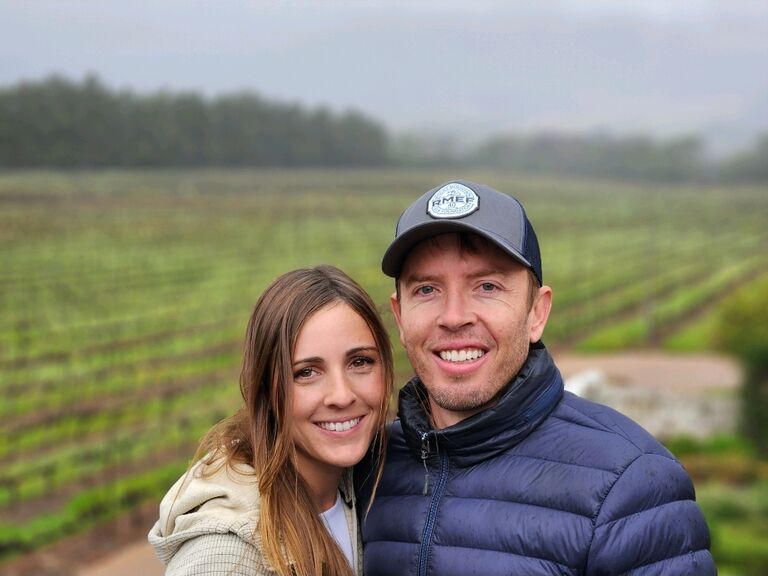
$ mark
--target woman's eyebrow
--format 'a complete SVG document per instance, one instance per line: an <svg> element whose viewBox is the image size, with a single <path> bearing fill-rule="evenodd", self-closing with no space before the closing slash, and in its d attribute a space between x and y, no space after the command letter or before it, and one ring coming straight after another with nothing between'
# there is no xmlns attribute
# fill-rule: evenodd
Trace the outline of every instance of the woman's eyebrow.
<svg viewBox="0 0 768 576"><path fill-rule="evenodd" d="M364 346L360 346L352 348L347 351L347 356L351 356L363 352L373 352L378 353L378 347L374 345L366 345Z"/></svg>
<svg viewBox="0 0 768 576"><path fill-rule="evenodd" d="M292 362L292 366L295 366L300 364L309 363L322 363L323 359L322 358L318 356L313 356L315 357L310 357L299 359L296 360Z"/></svg>

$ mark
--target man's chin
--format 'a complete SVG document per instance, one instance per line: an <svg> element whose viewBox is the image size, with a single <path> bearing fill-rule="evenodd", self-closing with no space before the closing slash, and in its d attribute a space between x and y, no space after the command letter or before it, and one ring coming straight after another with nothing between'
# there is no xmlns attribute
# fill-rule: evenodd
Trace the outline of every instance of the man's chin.
<svg viewBox="0 0 768 576"><path fill-rule="evenodd" d="M481 396L450 393L456 391L447 391L442 389L428 390L431 402L437 406L444 410L458 413L471 412L476 412L484 408L492 401L493 397L487 398Z"/></svg>

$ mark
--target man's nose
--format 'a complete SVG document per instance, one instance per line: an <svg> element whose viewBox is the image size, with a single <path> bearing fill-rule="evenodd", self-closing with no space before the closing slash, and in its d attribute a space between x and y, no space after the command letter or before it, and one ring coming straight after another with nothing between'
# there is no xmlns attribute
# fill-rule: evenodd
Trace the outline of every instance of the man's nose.
<svg viewBox="0 0 768 576"><path fill-rule="evenodd" d="M447 291L444 296L443 303L438 320L439 325L449 330L455 331L474 322L475 316L470 303L464 294L460 291Z"/></svg>

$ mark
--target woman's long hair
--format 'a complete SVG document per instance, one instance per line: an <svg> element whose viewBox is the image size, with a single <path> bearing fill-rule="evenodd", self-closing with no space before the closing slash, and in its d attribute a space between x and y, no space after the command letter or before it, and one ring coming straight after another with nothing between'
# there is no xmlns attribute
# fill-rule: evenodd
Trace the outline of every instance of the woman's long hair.
<svg viewBox="0 0 768 576"><path fill-rule="evenodd" d="M319 511L296 467L295 450L291 435L293 353L299 333L305 323L315 312L334 302L343 302L362 317L370 329L381 357L385 389L379 411L376 431L371 449L375 465L375 484L381 475L386 444L386 416L393 385L393 361L389 337L375 306L366 292L341 270L331 266L319 266L314 268L294 270L279 277L266 289L257 302L247 327L239 386L245 403L235 415L213 427L202 441L197 455L208 454L208 462L223 461L227 466L241 461L252 466L257 474L261 504L258 530L264 555L275 571L282 576L294 574L319 576L353 574L346 559L322 522Z"/></svg>

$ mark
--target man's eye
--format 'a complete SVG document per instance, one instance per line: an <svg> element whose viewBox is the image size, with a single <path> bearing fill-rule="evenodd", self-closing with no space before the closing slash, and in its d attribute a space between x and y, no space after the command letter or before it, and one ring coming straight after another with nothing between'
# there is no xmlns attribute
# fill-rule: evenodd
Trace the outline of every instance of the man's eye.
<svg viewBox="0 0 768 576"><path fill-rule="evenodd" d="M434 292L434 287L430 286L422 286L417 289L417 293L422 295L426 295L430 294Z"/></svg>
<svg viewBox="0 0 768 576"><path fill-rule="evenodd" d="M497 287L494 283L486 282L481 284L481 289L488 292L493 291L497 289Z"/></svg>

